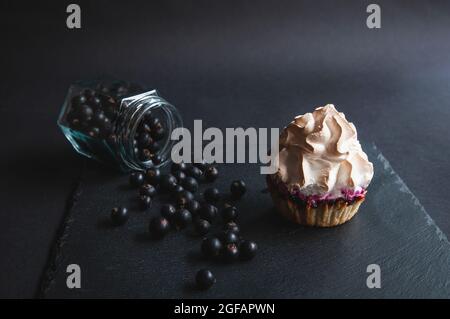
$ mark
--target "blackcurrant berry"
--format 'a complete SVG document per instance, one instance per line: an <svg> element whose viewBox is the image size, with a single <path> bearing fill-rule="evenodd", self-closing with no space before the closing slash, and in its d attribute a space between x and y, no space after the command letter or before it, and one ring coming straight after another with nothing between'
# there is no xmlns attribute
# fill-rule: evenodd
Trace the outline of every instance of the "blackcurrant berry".
<svg viewBox="0 0 450 319"><path fill-rule="evenodd" d="M211 224L206 220L201 219L197 219L194 224L195 230L198 234L202 236L206 235L209 231L211 227Z"/></svg>
<svg viewBox="0 0 450 319"><path fill-rule="evenodd" d="M170 174L166 174L161 176L160 183L161 186L164 191L169 192L171 188L172 188L177 184L177 180L174 176Z"/></svg>
<svg viewBox="0 0 450 319"><path fill-rule="evenodd" d="M207 169L208 165L205 161L201 161L201 162L194 163L193 165L198 168L203 172Z"/></svg>
<svg viewBox="0 0 450 319"><path fill-rule="evenodd" d="M197 214L200 208L200 206L199 202L195 200L190 200L187 205L187 209L193 214Z"/></svg>
<svg viewBox="0 0 450 319"><path fill-rule="evenodd" d="M152 130L153 130L161 126L161 123L159 118L152 115L147 118L146 119L146 123L148 123Z"/></svg>
<svg viewBox="0 0 450 319"><path fill-rule="evenodd" d="M158 152L161 148L161 144L159 142L153 141L148 147L150 151L154 154Z"/></svg>
<svg viewBox="0 0 450 319"><path fill-rule="evenodd" d="M140 195L148 196L152 197L156 196L157 192L156 188L153 185L149 184L143 184L140 188Z"/></svg>
<svg viewBox="0 0 450 319"><path fill-rule="evenodd" d="M199 289L201 289L205 290L211 287L216 281L216 280L214 276L210 270L204 269L202 269L197 272L196 277L196 283Z"/></svg>
<svg viewBox="0 0 450 319"><path fill-rule="evenodd" d="M143 122L142 121L139 125L138 130L139 133L150 133L151 130L149 125L147 123Z"/></svg>
<svg viewBox="0 0 450 319"><path fill-rule="evenodd" d="M143 210L145 210L151 207L152 203L152 200L150 196L142 195L141 195L139 199L140 201L140 208Z"/></svg>
<svg viewBox="0 0 450 319"><path fill-rule="evenodd" d="M114 225L119 226L117 225L122 225L127 221L129 216L128 211L129 210L125 207L116 207L112 209L111 214L111 220Z"/></svg>
<svg viewBox="0 0 450 319"><path fill-rule="evenodd" d="M101 99L97 96L92 96L89 100L89 105L95 109L99 109L101 106Z"/></svg>
<svg viewBox="0 0 450 319"><path fill-rule="evenodd" d="M180 184L184 184L184 180L186 179L186 174L182 171L176 171L172 173L175 178L176 178L178 183Z"/></svg>
<svg viewBox="0 0 450 319"><path fill-rule="evenodd" d="M145 148L149 146L149 145L153 143L153 139L151 137L148 133L141 133L138 138L138 143L141 148Z"/></svg>
<svg viewBox="0 0 450 319"><path fill-rule="evenodd" d="M130 183L133 187L137 187L141 186L144 182L144 177L143 173L139 172L134 172L130 174Z"/></svg>
<svg viewBox="0 0 450 319"><path fill-rule="evenodd" d="M231 183L230 190L233 197L233 198L238 199L239 199L245 194L246 190L246 186L243 180L236 180Z"/></svg>
<svg viewBox="0 0 450 319"><path fill-rule="evenodd" d="M181 229L186 227L192 220L192 216L190 212L188 210L184 209L180 209L175 213L174 220L177 227L177 228Z"/></svg>
<svg viewBox="0 0 450 319"><path fill-rule="evenodd" d="M186 208L190 201L194 200L194 195L190 192L186 190L183 191L175 195L175 201L178 207L182 208Z"/></svg>
<svg viewBox="0 0 450 319"><path fill-rule="evenodd" d="M204 198L207 202L211 203L215 203L219 201L220 199L220 193L218 189L216 188L209 188L204 191Z"/></svg>
<svg viewBox="0 0 450 319"><path fill-rule="evenodd" d="M218 237L222 242L224 245L231 244L237 244L239 241L239 236L235 233L231 231L224 231L219 234Z"/></svg>
<svg viewBox="0 0 450 319"><path fill-rule="evenodd" d="M202 178L203 174L203 173L198 167L194 166L189 166L186 171L187 175L192 177L196 179L198 179Z"/></svg>
<svg viewBox="0 0 450 319"><path fill-rule="evenodd" d="M227 262L232 262L238 259L239 255L239 250L236 244L229 244L225 246L222 252L222 256L224 261Z"/></svg>
<svg viewBox="0 0 450 319"><path fill-rule="evenodd" d="M161 156L162 155L156 154L152 157L153 162L155 165L159 165L162 161L163 160Z"/></svg>
<svg viewBox="0 0 450 319"><path fill-rule="evenodd" d="M207 168L204 173L205 179L208 182L214 182L217 178L219 173L217 168L213 166L211 166Z"/></svg>
<svg viewBox="0 0 450 319"><path fill-rule="evenodd" d="M223 247L221 241L217 238L213 237L211 238L207 238L203 239L201 246L201 250L204 255L205 256L210 258L219 256L220 253Z"/></svg>
<svg viewBox="0 0 450 319"><path fill-rule="evenodd" d="M203 219L207 220L211 223L214 221L217 215L217 207L216 207L213 205L205 203L200 208L199 213L199 217Z"/></svg>
<svg viewBox="0 0 450 319"><path fill-rule="evenodd" d="M239 226L234 222L229 222L225 224L223 228L224 231L231 231L235 233L235 234L239 234L240 230Z"/></svg>
<svg viewBox="0 0 450 319"><path fill-rule="evenodd" d="M177 163L173 162L171 165L171 170L172 174L178 171L185 171L187 168L188 167L186 163L182 162L181 163Z"/></svg>
<svg viewBox="0 0 450 319"><path fill-rule="evenodd" d="M151 130L152 137L156 140L160 140L164 137L165 133L165 129L161 126L159 126Z"/></svg>
<svg viewBox="0 0 450 319"><path fill-rule="evenodd" d="M256 243L252 241L251 241L246 240L242 241L239 248L240 248L240 258L243 260L249 260L253 258L256 254L258 248Z"/></svg>
<svg viewBox="0 0 450 319"><path fill-rule="evenodd" d="M184 188L190 191L195 193L198 189L198 183L196 179L192 177L186 177L183 183Z"/></svg>
<svg viewBox="0 0 450 319"><path fill-rule="evenodd" d="M162 217L155 217L150 220L149 227L149 231L152 237L156 239L159 239L165 236L170 230L170 224L168 220L166 218Z"/></svg>
<svg viewBox="0 0 450 319"><path fill-rule="evenodd" d="M177 210L176 209L173 205L169 204L164 204L161 208L161 215L170 221L173 221L174 219L175 214Z"/></svg>
<svg viewBox="0 0 450 319"><path fill-rule="evenodd" d="M109 118L105 117L102 123L99 124L99 126L102 132L102 134L106 135L110 133L112 130L112 124Z"/></svg>
<svg viewBox="0 0 450 319"><path fill-rule="evenodd" d="M89 136L94 138L99 136L100 134L100 129L97 127L92 127L88 132L88 134Z"/></svg>
<svg viewBox="0 0 450 319"><path fill-rule="evenodd" d="M146 148L142 149L141 148L139 154L139 158L142 162L146 162L152 159L152 154L150 150Z"/></svg>
<svg viewBox="0 0 450 319"><path fill-rule="evenodd" d="M85 104L79 107L78 116L82 122L87 122L91 120L94 113L93 112L92 108Z"/></svg>
<svg viewBox="0 0 450 319"><path fill-rule="evenodd" d="M91 89L87 88L83 90L82 93L85 98L88 99L94 96L95 95L95 91Z"/></svg>
<svg viewBox="0 0 450 319"><path fill-rule="evenodd" d="M155 186L158 185L160 180L161 174L160 170L157 168L151 168L147 170L145 174L145 178L147 182Z"/></svg>
<svg viewBox="0 0 450 319"><path fill-rule="evenodd" d="M229 207L225 207L221 212L221 216L224 222L229 222L234 221L236 220L238 215L237 208L233 206L227 206Z"/></svg>
<svg viewBox="0 0 450 319"><path fill-rule="evenodd" d="M95 112L92 119L95 124L102 127L103 123L107 117L106 117L104 112L102 111L99 111Z"/></svg>
<svg viewBox="0 0 450 319"><path fill-rule="evenodd" d="M86 97L82 95L76 95L71 99L71 103L73 107L76 107L86 103Z"/></svg>
<svg viewBox="0 0 450 319"><path fill-rule="evenodd" d="M170 192L175 196L177 195L175 194L181 193L185 190L184 189L181 185L177 184L176 184L172 187L171 186Z"/></svg>

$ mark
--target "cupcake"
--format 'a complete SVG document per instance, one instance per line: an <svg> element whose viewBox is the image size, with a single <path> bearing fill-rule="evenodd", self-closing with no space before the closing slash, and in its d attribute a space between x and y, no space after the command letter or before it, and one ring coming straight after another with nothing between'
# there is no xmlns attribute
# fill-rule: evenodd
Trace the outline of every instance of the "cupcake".
<svg viewBox="0 0 450 319"><path fill-rule="evenodd" d="M337 111L332 103L322 107L318 107L314 112L298 116L280 134L277 172L267 176L268 187L277 210L285 217L299 224L311 226L328 227L343 224L354 216L363 202L367 193L367 188L373 176L373 166L362 149L357 137L357 132L353 123L347 121L344 114Z"/></svg>

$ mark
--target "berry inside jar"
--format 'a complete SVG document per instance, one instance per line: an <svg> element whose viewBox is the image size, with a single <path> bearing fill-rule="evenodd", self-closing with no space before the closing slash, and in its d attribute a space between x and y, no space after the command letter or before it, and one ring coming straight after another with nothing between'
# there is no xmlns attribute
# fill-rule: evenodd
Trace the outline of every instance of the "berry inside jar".
<svg viewBox="0 0 450 319"><path fill-rule="evenodd" d="M154 166L160 166L169 160L170 150L173 143L170 139L170 135L173 129L182 126L182 120L177 109L157 94L157 90L147 91L141 86L134 83L122 81L99 81L77 83L70 88L59 118L58 123L65 135L78 153L102 162L114 164L124 171L135 170L144 170Z"/></svg>

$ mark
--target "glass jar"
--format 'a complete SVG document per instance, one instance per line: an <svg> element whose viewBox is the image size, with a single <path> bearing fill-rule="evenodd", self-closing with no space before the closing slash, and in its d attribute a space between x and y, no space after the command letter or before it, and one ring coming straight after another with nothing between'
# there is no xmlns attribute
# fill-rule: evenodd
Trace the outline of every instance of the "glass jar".
<svg viewBox="0 0 450 319"><path fill-rule="evenodd" d="M57 122L66 137L78 153L101 162L112 164L124 171L137 170L143 170L153 167L159 167L165 165L170 159L171 148L175 142L169 138L175 128L182 127L182 120L178 110L158 94L156 90L147 91L139 85L122 81L104 81L78 82L70 87Z"/></svg>

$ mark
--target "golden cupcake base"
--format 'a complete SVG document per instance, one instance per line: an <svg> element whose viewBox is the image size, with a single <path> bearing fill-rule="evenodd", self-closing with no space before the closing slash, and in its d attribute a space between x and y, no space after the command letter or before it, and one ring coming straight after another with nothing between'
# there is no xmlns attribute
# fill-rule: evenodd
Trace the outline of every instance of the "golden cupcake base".
<svg viewBox="0 0 450 319"><path fill-rule="evenodd" d="M343 200L339 200L333 203L322 203L316 207L301 207L291 199L281 197L276 189L268 182L268 187L273 201L277 209L281 215L290 220L301 225L321 227L332 227L340 225L350 220L357 212L365 198L363 197L356 200L351 204Z"/></svg>

